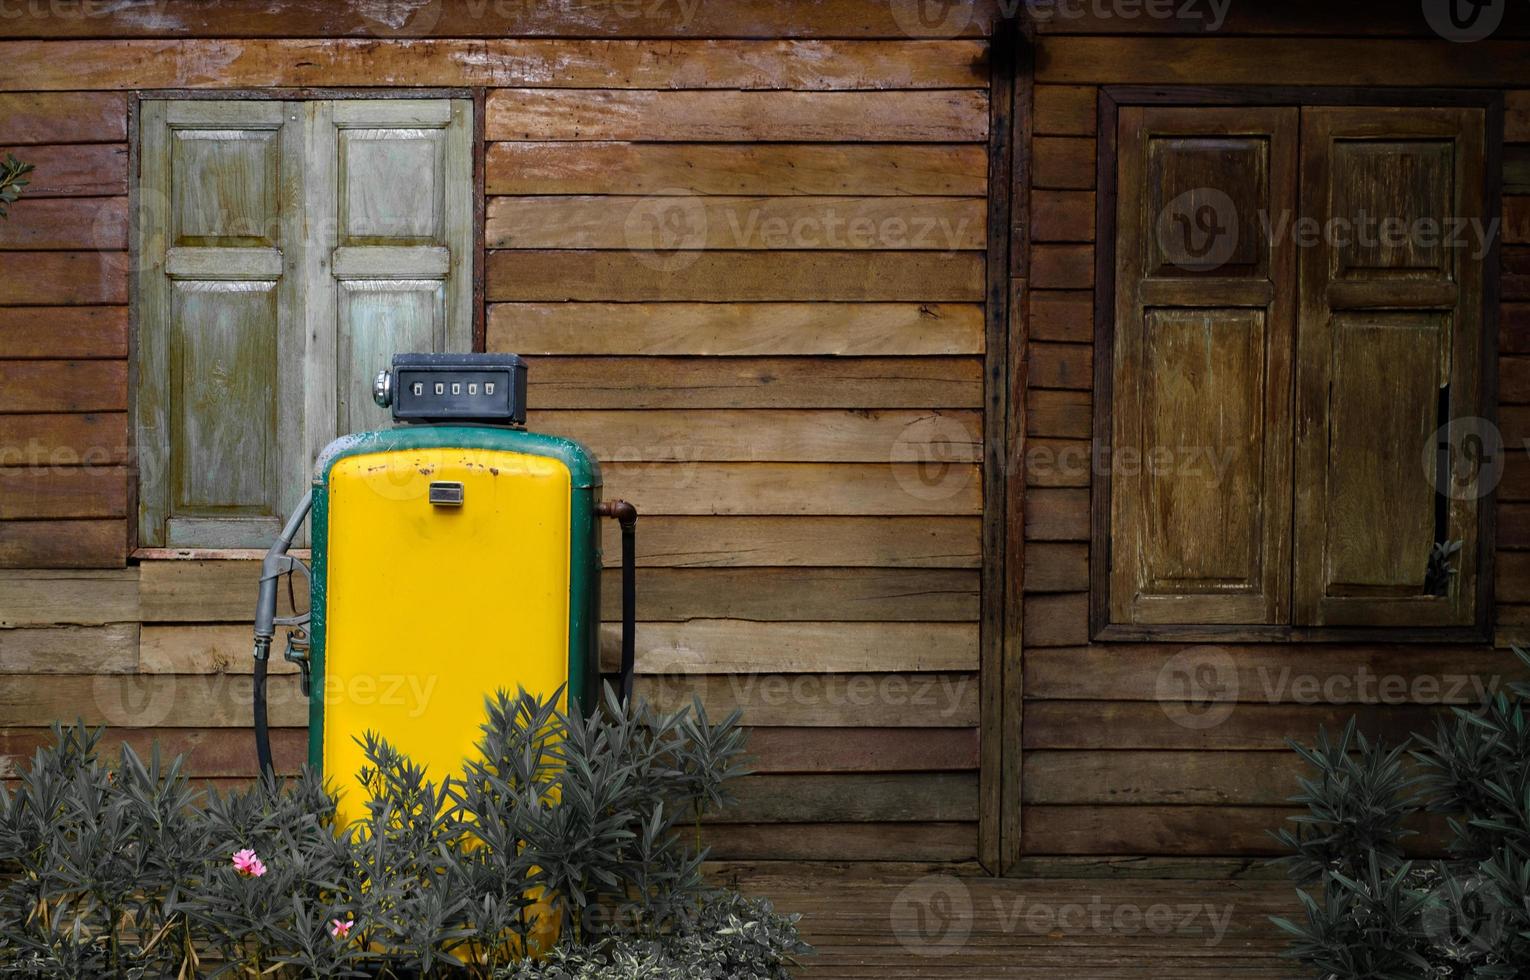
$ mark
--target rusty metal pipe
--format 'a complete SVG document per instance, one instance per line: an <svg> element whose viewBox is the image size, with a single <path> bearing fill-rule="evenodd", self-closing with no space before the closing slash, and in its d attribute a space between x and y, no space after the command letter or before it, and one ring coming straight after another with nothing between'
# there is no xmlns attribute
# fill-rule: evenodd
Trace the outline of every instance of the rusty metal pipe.
<svg viewBox="0 0 1530 980"><path fill-rule="evenodd" d="M620 693L622 704L629 703L632 694L635 668L635 527L638 515L636 507L624 499L596 504L596 515L616 519L621 530L622 619Z"/></svg>

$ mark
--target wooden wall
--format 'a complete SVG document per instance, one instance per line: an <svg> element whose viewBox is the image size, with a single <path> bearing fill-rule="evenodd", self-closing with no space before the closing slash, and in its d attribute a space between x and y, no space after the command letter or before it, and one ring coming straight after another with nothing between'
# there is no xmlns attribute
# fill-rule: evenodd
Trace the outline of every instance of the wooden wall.
<svg viewBox="0 0 1530 980"><path fill-rule="evenodd" d="M1499 382L1509 469L1499 490L1496 613L1500 644L1522 639L1530 615L1530 462L1523 442L1530 429L1530 236L1530 92L1511 89L1530 78L1530 46L1516 12L1494 40L1453 46L1428 35L1415 5L1317 12L1301 5L1257 8L1233 5L1226 25L1213 36L1198 21L1124 20L1097 15L1039 25L1032 123L1030 304L1023 638L1024 678L1021 820L1025 855L1254 855L1272 852L1267 832L1286 816L1298 766L1284 739L1311 739L1319 724L1338 725L1355 713L1371 733L1398 736L1428 722L1432 704L1476 702L1469 680L1517 675L1511 657L1488 646L1091 644L1088 621L1091 467L1056 463L1070 451L1087 459L1091 431L1095 277L1115 273L1095 263L1096 163L1101 139L1096 109L1101 85L1466 86L1508 89ZM1209 712L1159 695L1184 690L1181 677L1207 667L1230 694L1215 694ZM1320 37L1322 33L1373 35L1367 39Z"/></svg>
<svg viewBox="0 0 1530 980"><path fill-rule="evenodd" d="M313 4L271 23L254 14L195 23L201 5L171 5L189 37L105 38L147 33L137 22L5 21L0 30L56 39L0 41L1 93L0 146L37 165L36 180L0 231L0 445L7 454L41 444L47 457L8 457L0 479L0 681L0 753L27 754L53 719L82 715L133 741L189 749L197 775L236 780L254 772L248 701L249 625L256 571L253 561L128 556L127 140L129 89L467 85L485 90L487 348L529 355L533 428L583 439L604 462L608 493L639 505L639 691L670 705L701 691L713 712L744 706L759 761L738 805L713 832L719 856L949 860L976 856L979 608L984 254L988 116L987 43L981 39L909 40L882 10L880 28L865 26L866 3L826 4L810 33L855 23L857 40L704 40L705 34L787 36L789 4L702 5L691 40L471 39L503 31L448 4L429 41L315 40L347 30L343 5ZM299 764L306 713L289 670L272 691L277 757L287 769ZM604 589L608 617L618 613L615 580ZM95 465L44 466L55 454ZM655 222L681 237L653 240Z"/></svg>

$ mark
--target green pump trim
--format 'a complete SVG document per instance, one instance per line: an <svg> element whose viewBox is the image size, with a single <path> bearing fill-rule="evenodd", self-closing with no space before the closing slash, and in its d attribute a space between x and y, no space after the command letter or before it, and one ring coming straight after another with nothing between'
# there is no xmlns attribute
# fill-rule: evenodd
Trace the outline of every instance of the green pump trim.
<svg viewBox="0 0 1530 980"><path fill-rule="evenodd" d="M460 448L515 452L554 459L566 465L571 475L570 514L569 677L568 694L586 713L597 707L600 687L599 636L601 554L596 529L596 506L600 503L602 480L598 462L581 444L565 438L502 427L481 425L421 425L342 436L321 451L315 470L311 518L312 566L310 645L309 765L322 772L322 739L324 712L325 621L327 577L328 485L331 468L340 460L352 456L419 449ZM578 555L589 555L589 565L582 570L573 563Z"/></svg>

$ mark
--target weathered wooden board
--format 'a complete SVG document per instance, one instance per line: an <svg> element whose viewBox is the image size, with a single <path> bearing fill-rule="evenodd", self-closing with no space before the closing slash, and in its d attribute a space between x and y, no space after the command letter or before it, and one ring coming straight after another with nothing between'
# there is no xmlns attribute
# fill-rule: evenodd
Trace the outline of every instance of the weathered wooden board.
<svg viewBox="0 0 1530 980"><path fill-rule="evenodd" d="M1036 137L1031 145L1032 160L1031 182L1033 187L1040 189L1073 190L1091 190L1095 187L1096 173L1096 144L1093 138L1053 137Z"/></svg>
<svg viewBox="0 0 1530 980"><path fill-rule="evenodd" d="M977 735L972 729L896 729L755 728L748 731L748 767L753 774L802 774L955 771L975 771ZM165 756L186 755L186 771L192 778L225 777L255 777L257 770L252 731L237 728L111 728L103 734L102 749L109 759L124 742L145 758L156 742ZM46 728L0 728L0 778L9 778L40 748L53 745L52 731ZM295 773L306 759L307 728L273 728L270 733L277 772Z"/></svg>
<svg viewBox="0 0 1530 980"><path fill-rule="evenodd" d="M766 250L972 251L986 247L985 204L982 198L797 196L792 197L543 195L489 198L485 238L491 249L643 249L677 247L689 249Z"/></svg>
<svg viewBox="0 0 1530 980"><path fill-rule="evenodd" d="M1131 806L1125 818L1121 807L1032 805L1026 808L1023 848L1027 854L1153 854L1208 855L1245 854L1272 855L1282 853L1280 846L1268 833L1281 827L1287 818L1300 810L1275 807L1211 807Z"/></svg>
<svg viewBox="0 0 1530 980"><path fill-rule="evenodd" d="M979 577L969 569L792 568L739 568L655 568L640 573L638 614L641 620L742 619L766 621L810 621L969 622L977 620ZM602 578L602 615L612 623L620 619L618 570L608 568Z"/></svg>
<svg viewBox="0 0 1530 980"><path fill-rule="evenodd" d="M0 93L0 145L121 142L126 139L127 97L121 92L68 92L48 93L22 92L18 93ZM63 18L54 18L56 24Z"/></svg>
<svg viewBox="0 0 1530 980"><path fill-rule="evenodd" d="M1093 328L1093 292L1087 291L1032 290L1030 294L1030 336L1040 341L1092 342Z"/></svg>
<svg viewBox="0 0 1530 980"><path fill-rule="evenodd" d="M99 751L104 758L114 761L124 745L132 748L142 758L147 758L157 743L165 760L179 754L186 757L185 772L194 779L240 777L253 778L258 770L252 731L242 729L163 728L110 728L103 735ZM51 730L46 728L0 728L0 777L7 777L27 764L38 749L52 746L55 742ZM306 760L307 728L271 728L270 733L274 766L279 773L296 773Z"/></svg>
<svg viewBox="0 0 1530 980"><path fill-rule="evenodd" d="M42 360L27 361L0 361L0 375L6 382L0 389L0 412L113 412L125 410L127 405L127 362L118 360L67 361Z"/></svg>
<svg viewBox="0 0 1530 980"><path fill-rule="evenodd" d="M976 671L978 664L978 629L976 623L837 622L762 623L738 620L693 619L674 623L643 623L635 636L637 670L646 676L708 674ZM607 671L620 669L621 631L614 623L602 630L602 660Z"/></svg>
<svg viewBox="0 0 1530 980"><path fill-rule="evenodd" d="M805 5L795 0L734 0L726 5L653 3L626 6L580 0L554 0L542 3L433 3L419 7L377 7L362 3L337 3L332 0L296 0L278 7L250 6L233 14L196 0L161 0L150 19L135 8L92 8L89 15L21 17L5 21L5 36L33 38L80 37L280 37L393 39L406 43L421 37L486 37L787 38L806 37L903 39L931 35L986 37L997 8L964 2L949 25L922 26L916 13L871 0Z"/></svg>
<svg viewBox="0 0 1530 980"><path fill-rule="evenodd" d="M46 726L57 720L82 719L86 724L133 728L170 727L242 728L251 724L251 677L234 675L103 674L91 675L29 674L10 676L10 682L0 685L0 714L12 728ZM301 695L296 676L272 677L267 691L271 725L279 727L299 727L307 724L307 700Z"/></svg>
<svg viewBox="0 0 1530 980"><path fill-rule="evenodd" d="M941 861L975 860L977 851L977 827L976 823L925 824L892 824L742 825L708 825L703 834L703 845L710 848L709 855L718 859L842 861L875 861L893 854L904 860ZM877 976L890 976L886 968L878 968Z"/></svg>
<svg viewBox="0 0 1530 980"><path fill-rule="evenodd" d="M0 145L0 159L10 153L35 167L27 176L29 182L24 191L26 198L126 195L127 191L128 148L126 143L100 143L96 144L33 145L24 147Z"/></svg>
<svg viewBox="0 0 1530 980"><path fill-rule="evenodd" d="M26 519L126 517L128 473L121 466L17 467L0 466L0 521Z"/></svg>
<svg viewBox="0 0 1530 980"><path fill-rule="evenodd" d="M808 515L963 515L981 512L981 483L976 465L959 463L883 463L875 464L753 463L702 463L668 464L616 463L602 467L607 494L632 501L644 513L686 515L722 514L741 515L801 514Z"/></svg>
<svg viewBox="0 0 1530 980"><path fill-rule="evenodd" d="M1051 646L1080 646L1088 643L1088 594L1084 593L1027 595L1023 607L1024 617L1023 636L1027 649Z"/></svg>
<svg viewBox="0 0 1530 980"><path fill-rule="evenodd" d="M1332 85L1335 80L1335 66L1343 66L1343 84L1358 86L1505 86L1522 83L1530 69L1530 43L1490 40L1469 44L1442 44L1437 41L1384 41L1356 38L1267 38L1051 37L1038 40L1038 83L1094 83L1188 85L1258 85L1277 80L1284 85Z"/></svg>
<svg viewBox="0 0 1530 980"><path fill-rule="evenodd" d="M756 92L512 89L494 89L487 100L486 131L489 141L577 141L730 142L979 142L987 137L987 89L883 92Z"/></svg>
<svg viewBox="0 0 1530 980"><path fill-rule="evenodd" d="M1512 143L1530 143L1530 91L1518 90L1505 93L1505 141Z"/></svg>
<svg viewBox="0 0 1530 980"><path fill-rule="evenodd" d="M1098 90L1091 86L1037 85L1033 94L1032 123L1033 134L1041 136L1094 136L1097 130L1097 112Z"/></svg>
<svg viewBox="0 0 1530 980"><path fill-rule="evenodd" d="M527 424L536 431L551 432L580 441L604 463L665 461L685 464L709 461L742 462L921 462L932 459L975 464L981 456L981 418L977 412L925 410L666 410L628 411L532 410Z"/></svg>
<svg viewBox="0 0 1530 980"><path fill-rule="evenodd" d="M1023 796L1027 807L1042 805L1117 805L1282 806L1299 791L1298 777L1307 774L1306 764L1293 752L1076 752L1038 751L1026 754L1023 769Z"/></svg>
<svg viewBox="0 0 1530 980"><path fill-rule="evenodd" d="M81 307L0 307L0 358L125 358L128 353L128 308L120 306L85 306Z"/></svg>
<svg viewBox="0 0 1530 980"><path fill-rule="evenodd" d="M1090 495L1088 490L1075 488L1038 488L1027 493L1026 534L1027 540L1042 541L1087 541L1090 533Z"/></svg>
<svg viewBox="0 0 1530 980"><path fill-rule="evenodd" d="M917 729L903 728L829 729L817 728L755 728L750 731L748 743L749 769L755 772L819 772L968 771L977 769L978 732L974 729L948 728Z"/></svg>
<svg viewBox="0 0 1530 980"><path fill-rule="evenodd" d="M129 622L96 627L62 626L10 629L0 629L0 674L58 673L63 674L114 674L131 672L136 669L138 657L138 625Z"/></svg>
<svg viewBox="0 0 1530 980"><path fill-rule="evenodd" d="M124 519L108 520L52 520L0 521L0 568L105 568L121 566L125 562L127 546L127 525Z"/></svg>
<svg viewBox="0 0 1530 980"><path fill-rule="evenodd" d="M587 89L793 89L810 90L951 89L985 87L986 43L975 39L920 43L918 58L908 56L909 44L895 41L706 40L696 41L555 40L505 37L485 40L423 39L379 45L376 41L326 38L59 41L0 42L0 57L31 90L209 87L240 88L327 86L467 86Z"/></svg>
<svg viewBox="0 0 1530 980"><path fill-rule="evenodd" d="M121 305L127 302L127 264L123 253L103 252L12 252L5 256L6 274L0 281L0 306L67 305Z"/></svg>
<svg viewBox="0 0 1530 980"><path fill-rule="evenodd" d="M139 621L138 569L129 568L112 571L46 571L33 568L24 570L0 570L0 628L75 625L95 626Z"/></svg>
<svg viewBox="0 0 1530 980"><path fill-rule="evenodd" d="M1130 701L1193 697L1196 693L1219 704L1447 704L1475 706L1488 694L1530 675L1512 655L1479 646L1402 645L1313 645L1299 644L1230 646L1136 644L1029 650L1025 666L1025 691L1032 698Z"/></svg>
<svg viewBox="0 0 1530 980"><path fill-rule="evenodd" d="M684 517L643 516L641 533L635 537L638 567L758 567L785 566L979 568L981 557L980 526L976 517ZM620 563L620 531L612 521L604 524L603 555L608 568Z"/></svg>
<svg viewBox="0 0 1530 980"><path fill-rule="evenodd" d="M144 673L187 674L251 673L253 669L253 628L251 624L227 625L199 625L182 626L148 625L141 628L138 655L138 670ZM274 652L268 663L268 671L273 674L296 674L299 667L278 655L285 648L287 629L279 626L272 647Z"/></svg>
<svg viewBox="0 0 1530 980"><path fill-rule="evenodd" d="M980 354L983 349L983 308L977 304L848 303L494 303L488 309L487 348L529 355L684 355L729 356L752 355L921 356Z"/></svg>
<svg viewBox="0 0 1530 980"><path fill-rule="evenodd" d="M1090 392L1033 390L1027 393L1027 433L1034 436L1079 439L1091 439L1092 399Z"/></svg>
<svg viewBox="0 0 1530 980"><path fill-rule="evenodd" d="M1028 593L1074 593L1088 589L1089 558L1087 544L1028 542L1025 551L1025 561L1023 573L1023 588Z"/></svg>
<svg viewBox="0 0 1530 980"><path fill-rule="evenodd" d="M1093 373L1093 346L1082 344L1061 344L1037 341L1030 346L1030 356L1029 381L1035 387L1080 390L1091 390Z"/></svg>
<svg viewBox="0 0 1530 980"><path fill-rule="evenodd" d="M1044 438L1028 438L1025 444L1023 461L1027 486L1041 488L1086 488L1090 486L1097 464L1093 456L1093 446L1089 441L1080 439L1068 440Z"/></svg>
<svg viewBox="0 0 1530 980"><path fill-rule="evenodd" d="M127 460L128 438L125 412L78 414L20 414L0 415L0 465L63 467L68 466L98 466L120 464Z"/></svg>
<svg viewBox="0 0 1530 980"><path fill-rule="evenodd" d="M95 249L118 251L127 249L127 197L33 198L25 192L21 200L10 205L10 218L0 222L0 251Z"/></svg>
<svg viewBox="0 0 1530 980"><path fill-rule="evenodd" d="M1154 4L1122 4L1030 5L1033 23L1039 34L1212 34L1225 36L1246 35L1412 37L1434 40L1437 36L1427 17L1434 8L1409 4L1359 3L1336 7L1322 0L1286 0L1278 5ZM1506 5L1493 37L1525 37L1530 31L1530 13L1514 5Z"/></svg>
<svg viewBox="0 0 1530 980"><path fill-rule="evenodd" d="M927 773L923 774L837 774L753 775L742 778L731 788L737 802L708 816L708 823L746 824L751 823L797 824L825 822L900 822L975 821L977 817L977 776L969 773Z"/></svg>
<svg viewBox="0 0 1530 980"><path fill-rule="evenodd" d="M970 728L977 724L977 675L927 674L821 674L775 675L752 675L639 678L634 689L658 708L672 710L690 704L694 697L700 697L710 717L719 718L736 708L742 710L748 725L770 727L855 727Z"/></svg>
<svg viewBox="0 0 1530 980"><path fill-rule="evenodd" d="M979 408L982 403L982 359L974 357L884 358L823 358L665 357L603 358L529 357L529 403L543 409L856 408ZM1083 423L1088 426L1087 394Z"/></svg>
<svg viewBox="0 0 1530 980"><path fill-rule="evenodd" d="M490 300L554 301L577 300L637 302L646 301L871 301L976 302L982 300L982 256L971 252L893 252L693 251L671 252L638 249L621 251L539 250L498 250L488 253L487 294Z"/></svg>
<svg viewBox="0 0 1530 980"><path fill-rule="evenodd" d="M1354 716L1367 736L1383 738L1394 744L1418 731L1433 731L1433 718L1440 708L1426 705L1360 705L1235 704L1213 701L1197 706L1177 702L1059 701L1027 701L1024 746L1027 750L1056 749L1086 750L1180 750L1203 751L1236 750L1284 751L1291 737L1311 745L1321 725L1336 733Z"/></svg>
<svg viewBox="0 0 1530 980"><path fill-rule="evenodd" d="M1031 249L1031 279L1037 289L1083 290L1093 286L1095 273L1095 253L1092 245L1036 244Z"/></svg>
<svg viewBox="0 0 1530 980"><path fill-rule="evenodd" d="M638 617L653 621L676 621L703 618L779 621L797 620L966 622L976 620L978 579L971 570L941 569L811 568L666 568L640 571ZM253 617L253 603L259 572L259 561L160 560L144 562L139 566L141 618L144 623L243 623ZM612 569L601 592L605 611L611 620L619 619L620 591ZM299 581L299 607L304 609L306 597Z"/></svg>
<svg viewBox="0 0 1530 980"><path fill-rule="evenodd" d="M767 143L686 143L584 142L490 142L486 155L486 192L491 195L603 194L617 188L632 195L925 195L984 196L987 182L986 151L982 145Z"/></svg>
<svg viewBox="0 0 1530 980"><path fill-rule="evenodd" d="M1522 196L1510 196L1503 199L1503 215L1502 240L1507 244L1530 244L1530 197Z"/></svg>

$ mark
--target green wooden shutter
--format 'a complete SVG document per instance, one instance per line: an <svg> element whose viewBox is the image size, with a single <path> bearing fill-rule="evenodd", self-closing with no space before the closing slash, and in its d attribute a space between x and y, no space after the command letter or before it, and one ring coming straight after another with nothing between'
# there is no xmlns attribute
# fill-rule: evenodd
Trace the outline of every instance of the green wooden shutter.
<svg viewBox="0 0 1530 980"><path fill-rule="evenodd" d="M1289 617L1290 447L1290 351L1294 326L1294 250L1289 240L1271 240L1264 218L1295 208L1298 112L1279 108L1126 108L1118 120L1118 261L1112 379L1110 486L1110 623L1126 625L1283 624Z"/></svg>
<svg viewBox="0 0 1530 980"><path fill-rule="evenodd" d="M140 544L179 547L260 547L269 542L304 485L301 446L301 397L304 333L298 305L301 283L296 275L303 241L298 204L302 177L301 128L296 107L279 102L150 101L142 104L139 200L139 382L135 415L139 450Z"/></svg>
<svg viewBox="0 0 1530 980"><path fill-rule="evenodd" d="M310 457L337 434L390 426L390 415L371 401L372 378L400 351L471 350L472 333L472 208L471 103L465 100L336 100L308 104L308 212L324 218L326 237L308 272L313 291L309 300L316 360L334 365L330 382L309 389Z"/></svg>
<svg viewBox="0 0 1530 980"><path fill-rule="evenodd" d="M1479 508L1488 504L1471 493L1436 493L1442 479L1433 468L1437 429L1469 419L1480 411L1484 255L1482 245L1471 233L1456 245L1447 240L1459 219L1484 219L1484 123L1482 110L1409 108L1308 109L1303 112L1303 214L1323 230L1302 258L1296 458L1295 619L1305 625L1439 626L1470 625L1476 617ZM1425 586L1431 552L1438 541L1463 544L1443 594ZM1377 222L1398 221L1390 233Z"/></svg>
<svg viewBox="0 0 1530 980"><path fill-rule="evenodd" d="M340 433L389 426L388 414L371 403L371 381L397 351L470 350L473 323L472 108L469 100L357 100L309 101L144 101L140 118L138 384L137 417L140 470L140 545L227 548L267 546L305 487L316 452Z"/></svg>

